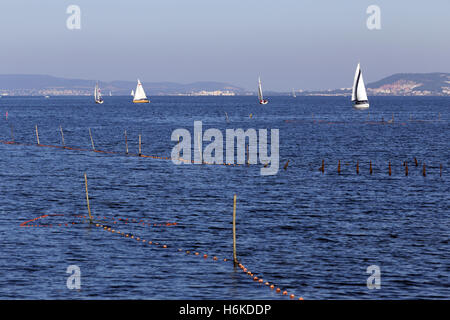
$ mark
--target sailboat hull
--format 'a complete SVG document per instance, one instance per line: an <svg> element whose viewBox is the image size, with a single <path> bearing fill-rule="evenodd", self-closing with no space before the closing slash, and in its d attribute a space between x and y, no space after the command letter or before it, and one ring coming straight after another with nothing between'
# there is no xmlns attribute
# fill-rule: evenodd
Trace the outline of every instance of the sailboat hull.
<svg viewBox="0 0 450 320"><path fill-rule="evenodd" d="M133 103L149 103L151 102L147 99L144 99L140 100L133 100Z"/></svg>
<svg viewBox="0 0 450 320"><path fill-rule="evenodd" d="M353 103L353 107L356 109L367 109L369 108L369 104L368 102L366 103Z"/></svg>
<svg viewBox="0 0 450 320"><path fill-rule="evenodd" d="M268 100L260 100L259 103L263 105L264 105L268 104Z"/></svg>
<svg viewBox="0 0 450 320"><path fill-rule="evenodd" d="M96 100L95 103L98 104L103 104L104 101L102 100Z"/></svg>

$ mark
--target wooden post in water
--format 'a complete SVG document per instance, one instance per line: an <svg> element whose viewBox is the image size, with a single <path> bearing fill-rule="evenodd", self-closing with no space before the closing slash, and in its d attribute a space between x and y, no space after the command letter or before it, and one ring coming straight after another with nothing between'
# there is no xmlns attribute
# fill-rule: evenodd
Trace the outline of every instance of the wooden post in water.
<svg viewBox="0 0 450 320"><path fill-rule="evenodd" d="M418 166L418 162L416 158L414 158L416 168Z"/></svg>
<svg viewBox="0 0 450 320"><path fill-rule="evenodd" d="M389 160L389 167L388 168L389 172L389 176L391 176L391 163Z"/></svg>
<svg viewBox="0 0 450 320"><path fill-rule="evenodd" d="M95 152L95 147L93 139L91 132L91 130L89 127L89 131L92 147Z"/></svg>
<svg viewBox="0 0 450 320"><path fill-rule="evenodd" d="M60 130L62 141L63 148L65 148L65 143L63 131L61 124L60 126Z"/></svg>
<svg viewBox="0 0 450 320"><path fill-rule="evenodd" d="M405 163L405 176L408 176L408 165L406 160Z"/></svg>
<svg viewBox="0 0 450 320"><path fill-rule="evenodd" d="M359 161L357 161L356 168L356 173L359 174Z"/></svg>
<svg viewBox="0 0 450 320"><path fill-rule="evenodd" d="M324 173L324 160L322 160L322 165L320 169L321 172Z"/></svg>
<svg viewBox="0 0 450 320"><path fill-rule="evenodd" d="M141 156L142 152L141 154L141 135L139 135L139 151L138 155Z"/></svg>
<svg viewBox="0 0 450 320"><path fill-rule="evenodd" d="M37 144L40 145L39 136L38 132L38 128L36 124L35 127L37 141Z"/></svg>
<svg viewBox="0 0 450 320"><path fill-rule="evenodd" d="M423 172L422 173L425 178L426 176L426 166L424 161L423 166Z"/></svg>
<svg viewBox="0 0 450 320"><path fill-rule="evenodd" d="M233 206L233 259L234 265L238 264L236 250L236 194L234 195Z"/></svg>
<svg viewBox="0 0 450 320"><path fill-rule="evenodd" d="M341 168L340 164L340 160L338 160L338 168L337 171L339 175L340 173L341 169L340 166Z"/></svg>
<svg viewBox="0 0 450 320"><path fill-rule="evenodd" d="M90 209L89 198L88 192L87 177L86 173L84 174L85 184L86 198L88 211L90 223L92 223L92 217Z"/></svg>
<svg viewBox="0 0 450 320"><path fill-rule="evenodd" d="M249 146L247 143L246 148L247 160L246 163L248 167L249 164Z"/></svg>
<svg viewBox="0 0 450 320"><path fill-rule="evenodd" d="M372 167L372 163L370 159L370 167L369 169L371 176L373 172Z"/></svg>
<svg viewBox="0 0 450 320"><path fill-rule="evenodd" d="M127 136L127 132L125 129L124 133L125 137L126 153L127 155L128 153L128 149Z"/></svg>
<svg viewBox="0 0 450 320"><path fill-rule="evenodd" d="M289 163L290 160L288 159L284 166L284 170L287 170Z"/></svg>
<svg viewBox="0 0 450 320"><path fill-rule="evenodd" d="M204 164L202 150L201 139L201 135L197 135L198 147L198 149L200 161L201 164Z"/></svg>

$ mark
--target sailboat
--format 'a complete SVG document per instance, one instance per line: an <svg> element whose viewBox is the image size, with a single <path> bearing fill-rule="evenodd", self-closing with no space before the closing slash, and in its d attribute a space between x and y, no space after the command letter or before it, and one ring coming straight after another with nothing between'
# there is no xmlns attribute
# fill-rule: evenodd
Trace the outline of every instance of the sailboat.
<svg viewBox="0 0 450 320"><path fill-rule="evenodd" d="M103 104L103 102L104 102L102 97L101 94L98 84L98 83L97 81L95 88L94 95L95 103L99 104Z"/></svg>
<svg viewBox="0 0 450 320"><path fill-rule="evenodd" d="M357 109L365 109L369 108L369 103L363 79L362 72L360 67L360 63L358 63L355 73L354 81L352 89L352 97L353 107Z"/></svg>
<svg viewBox="0 0 450 320"><path fill-rule="evenodd" d="M137 86L136 88L133 99L133 103L149 103L150 101L148 100L142 85L139 79L138 80Z"/></svg>
<svg viewBox="0 0 450 320"><path fill-rule="evenodd" d="M258 78L258 95L259 103L264 105L268 103L268 100L263 98L263 96L261 82L260 78Z"/></svg>
<svg viewBox="0 0 450 320"><path fill-rule="evenodd" d="M296 98L296 94L294 89L292 89L292 95L295 99Z"/></svg>

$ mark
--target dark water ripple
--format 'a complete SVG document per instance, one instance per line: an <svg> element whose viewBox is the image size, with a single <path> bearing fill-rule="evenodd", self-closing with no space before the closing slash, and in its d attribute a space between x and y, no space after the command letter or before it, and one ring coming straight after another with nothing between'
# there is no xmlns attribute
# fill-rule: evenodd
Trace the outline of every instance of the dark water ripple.
<svg viewBox="0 0 450 320"><path fill-rule="evenodd" d="M111 97L101 106L93 105L90 98L0 98L0 140L10 140L12 124L16 141L35 144L34 125L38 125L41 144L60 145L59 125L63 126L66 145L90 148L89 127L92 131L97 149L124 152L123 130L127 129L130 152L137 152L138 135L142 134L144 154L170 156L172 131L177 128L193 129L193 120L202 120L204 129L211 128L280 128L280 166L289 158L289 167L275 176L259 176L260 166L236 167L186 165L176 167L170 161L20 145L0 145L0 240L0 299L92 299L130 298L136 299L281 299L280 295L255 283L229 263L206 261L201 258L171 250L155 249L84 224L67 227L20 228L21 222L46 214L63 214L63 217L51 217L52 221L75 221L75 215L86 214L83 173L87 171L92 210L95 216L151 220L156 223L177 222L177 226L154 228L128 224L117 229L178 248L225 257L232 257L231 213L233 193L238 195L238 255L243 263L264 278L307 299L375 299L448 298L450 293L449 200L449 98L372 98L370 113L351 110L347 99L327 97L273 98L268 106L256 105L253 98L231 97L223 98L155 97L150 105L132 105L127 97ZM82 287L79 291L66 289L67 266L77 264L82 272ZM368 290L366 268L373 263L381 268L381 290ZM393 113L396 121L391 125L381 125L378 121L391 119ZM402 163L406 160L409 166L409 176L405 178ZM427 178L422 177L421 168L423 160L427 166ZM317 171L324 159L326 175ZM392 165L392 177L387 174L388 160ZM338 160L341 160L341 176L336 173ZM368 174L369 160L373 163L373 175ZM360 175L355 174L356 159L359 163ZM443 176L439 176L439 165L443 164ZM414 167L414 156L419 160L419 167ZM225 123L225 111L232 123ZM6 109L10 115L7 122L4 117Z"/></svg>

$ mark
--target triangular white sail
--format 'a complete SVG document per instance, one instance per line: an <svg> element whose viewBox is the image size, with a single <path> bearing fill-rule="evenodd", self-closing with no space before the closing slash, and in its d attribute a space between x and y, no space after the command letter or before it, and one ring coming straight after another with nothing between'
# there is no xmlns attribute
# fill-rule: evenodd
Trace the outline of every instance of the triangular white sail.
<svg viewBox="0 0 450 320"><path fill-rule="evenodd" d="M263 97L262 88L260 77L258 77L258 97L259 101L263 101Z"/></svg>
<svg viewBox="0 0 450 320"><path fill-rule="evenodd" d="M358 63L355 73L354 81L352 89L352 100L353 102L364 101L368 101L368 99L364 82L361 69L360 67L360 63Z"/></svg>
<svg viewBox="0 0 450 320"><path fill-rule="evenodd" d="M96 102L97 98L98 86L98 83L96 83L94 90L94 99Z"/></svg>
<svg viewBox="0 0 450 320"><path fill-rule="evenodd" d="M139 79L138 80L137 86L136 88L133 101L146 100L147 100L147 97L144 90L142 85Z"/></svg>
<svg viewBox="0 0 450 320"><path fill-rule="evenodd" d="M131 90L131 96L135 97L134 96L134 90Z"/></svg>

